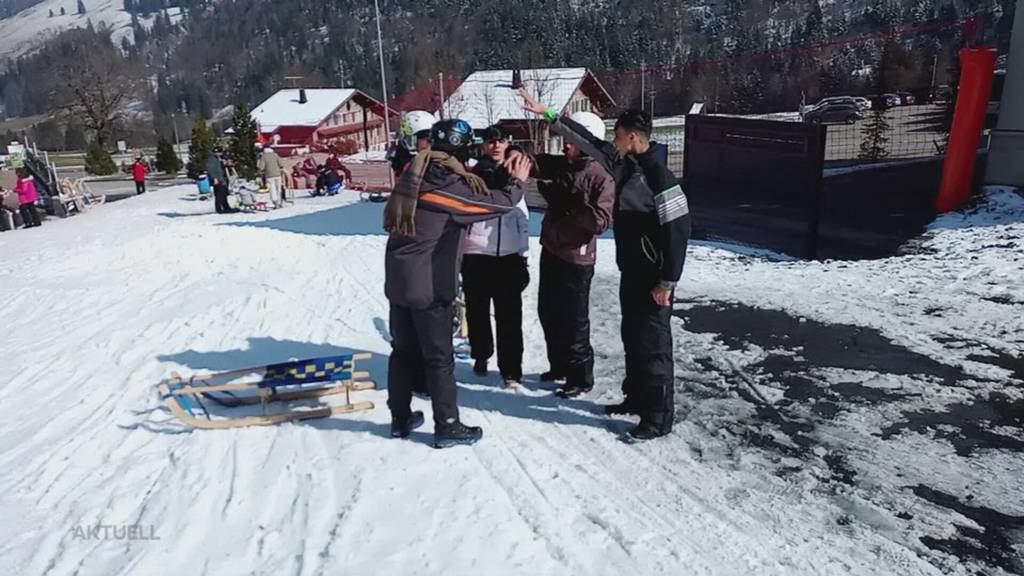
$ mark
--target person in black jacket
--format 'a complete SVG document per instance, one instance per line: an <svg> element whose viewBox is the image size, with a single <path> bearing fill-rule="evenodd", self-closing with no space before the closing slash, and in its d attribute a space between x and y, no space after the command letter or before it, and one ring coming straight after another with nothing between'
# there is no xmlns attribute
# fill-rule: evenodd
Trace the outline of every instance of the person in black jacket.
<svg viewBox="0 0 1024 576"><path fill-rule="evenodd" d="M385 259L385 292L390 304L390 328L392 339L392 353L389 359L388 403L392 416L392 437L405 437L422 422L423 414L411 411L411 395L418 382L424 379L432 401L435 429L435 448L474 443L482 437L482 429L462 424L458 412L451 327L464 232L468 225L509 211L523 196L523 181L530 177L531 163L525 155L518 155L504 162L510 176L507 186L499 190L488 189L484 181L467 170L462 161L472 140L472 129L465 121L447 120L435 124L431 131L431 147L419 152L402 174L385 207L384 228L389 234Z"/></svg>
<svg viewBox="0 0 1024 576"><path fill-rule="evenodd" d="M564 137L600 163L616 181L616 194L613 215L617 262L620 272L621 335L625 351L625 377L622 387L624 398L622 403L606 407L607 414L637 414L641 422L629 433L634 439L649 439L671 433L674 416L674 368L670 322L674 289L682 274L690 231L690 216L686 196L678 180L661 160L662 148L651 140L652 121L647 113L636 110L625 111L616 121L614 143L607 143L593 136L577 123L540 104L524 89L519 89L527 110L543 115L552 125L552 130Z"/></svg>
<svg viewBox="0 0 1024 576"><path fill-rule="evenodd" d="M230 192L227 174L223 161L223 149L217 148L216 150L207 152L205 166L206 164L206 171L212 185L215 199L215 209L217 213L231 213L238 211L228 205L228 197Z"/></svg>

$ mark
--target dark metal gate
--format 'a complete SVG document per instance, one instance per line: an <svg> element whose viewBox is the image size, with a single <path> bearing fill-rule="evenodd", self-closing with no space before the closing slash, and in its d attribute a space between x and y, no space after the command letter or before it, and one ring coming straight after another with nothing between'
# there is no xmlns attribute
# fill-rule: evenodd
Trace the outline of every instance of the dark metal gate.
<svg viewBox="0 0 1024 576"><path fill-rule="evenodd" d="M823 126L803 123L714 116L690 115L686 118L684 152L684 178L695 227L710 239L721 238L810 258L817 257L826 130Z"/></svg>

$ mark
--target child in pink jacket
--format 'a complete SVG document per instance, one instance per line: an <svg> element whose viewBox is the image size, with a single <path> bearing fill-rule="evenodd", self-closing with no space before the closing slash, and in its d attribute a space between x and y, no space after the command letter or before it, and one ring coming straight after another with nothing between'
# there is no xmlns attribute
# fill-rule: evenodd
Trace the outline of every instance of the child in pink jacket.
<svg viewBox="0 0 1024 576"><path fill-rule="evenodd" d="M17 182L14 190L18 197L21 213L25 228L28 228L41 226L41 220L34 202L40 199L33 180L24 168L17 169Z"/></svg>

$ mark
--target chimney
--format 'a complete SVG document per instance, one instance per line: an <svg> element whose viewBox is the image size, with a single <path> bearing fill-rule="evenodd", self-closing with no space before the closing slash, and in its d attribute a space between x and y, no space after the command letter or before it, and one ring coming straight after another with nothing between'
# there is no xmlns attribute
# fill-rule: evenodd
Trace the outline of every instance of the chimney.
<svg viewBox="0 0 1024 576"><path fill-rule="evenodd" d="M306 91L304 88L299 90L299 98L298 102L301 104L304 104L308 102L307 95L306 96Z"/></svg>
<svg viewBox="0 0 1024 576"><path fill-rule="evenodd" d="M521 73L520 69L513 69L512 88L517 89L521 88L523 85L521 77Z"/></svg>

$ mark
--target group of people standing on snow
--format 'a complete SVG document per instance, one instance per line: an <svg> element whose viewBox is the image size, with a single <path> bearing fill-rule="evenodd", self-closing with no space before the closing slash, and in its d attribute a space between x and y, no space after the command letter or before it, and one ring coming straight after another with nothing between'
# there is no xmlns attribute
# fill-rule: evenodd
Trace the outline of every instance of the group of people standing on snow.
<svg viewBox="0 0 1024 576"><path fill-rule="evenodd" d="M283 160L272 147L257 144L257 180L269 192L270 207L277 209L290 202L289 192L302 187L308 188L312 195L332 195L341 190L345 182L351 181L352 173L334 151L330 153L324 164L317 164L311 157L292 166L290 171L286 168ZM215 201L216 213L231 213L239 211L229 205L230 181L237 177L230 159L223 149L219 147L207 152L205 159L205 171L198 176L197 183L201 196L212 191Z"/></svg>
<svg viewBox="0 0 1024 576"><path fill-rule="evenodd" d="M497 351L499 371L506 385L517 386L522 378L522 293L530 282L527 264L528 222L524 193L535 185L548 204L541 228L541 255L538 306L550 367L540 380L560 383L556 395L570 399L588 393L594 385L594 352L590 342L589 301L599 235L613 226L620 279L621 334L625 351L623 402L605 407L606 414L634 414L640 420L629 436L642 441L671 433L674 414L674 381L670 319L674 287L681 276L690 232L690 219L686 196L674 175L665 167L663 149L651 141L651 117L634 109L617 118L613 143L605 141L604 121L590 112L578 112L567 118L536 101L525 89L519 89L527 110L543 117L564 140L563 155L529 154L514 144L500 125L486 129L478 162L467 168L474 130L458 118L434 122L429 112L409 112L402 121L403 143L388 154L399 180L385 208L384 227L390 233L385 258L385 290L390 303L391 352L388 387L392 437L406 437L423 422L423 413L410 410L413 392L429 393L433 406L436 448L473 443L482 437L482 429L461 422L456 399L452 329L458 274L462 275L471 352L476 373L487 374L489 358ZM496 339L491 335L490 304L494 302Z"/></svg>

